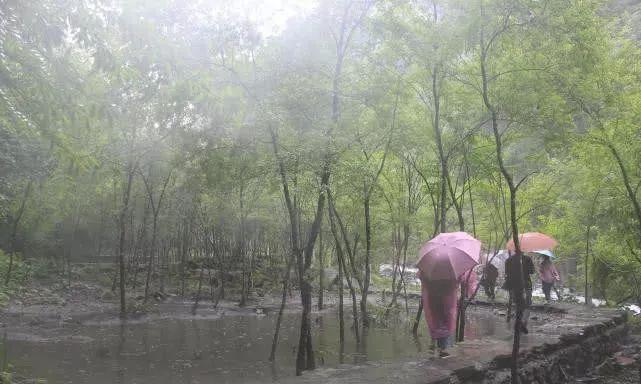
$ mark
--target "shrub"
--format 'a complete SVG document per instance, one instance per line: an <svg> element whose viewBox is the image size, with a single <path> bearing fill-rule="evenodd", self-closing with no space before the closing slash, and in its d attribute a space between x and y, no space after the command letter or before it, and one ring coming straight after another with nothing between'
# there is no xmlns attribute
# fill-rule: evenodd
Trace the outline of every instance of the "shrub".
<svg viewBox="0 0 641 384"><path fill-rule="evenodd" d="M4 283L10 262L9 256L0 249L0 306L6 305L10 297L18 292L30 279L32 275L30 265L22 261L19 255L14 255L11 277L8 284Z"/></svg>

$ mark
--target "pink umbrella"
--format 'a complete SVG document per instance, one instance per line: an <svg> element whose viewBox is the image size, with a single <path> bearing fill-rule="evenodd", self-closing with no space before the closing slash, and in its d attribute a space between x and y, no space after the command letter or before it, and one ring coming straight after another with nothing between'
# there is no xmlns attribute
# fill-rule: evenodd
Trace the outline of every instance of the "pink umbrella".
<svg viewBox="0 0 641 384"><path fill-rule="evenodd" d="M558 242L550 236L537 232L527 232L519 235L519 240L521 251L526 252L530 252L538 250L550 250L557 246ZM513 239L509 239L506 246L508 250L513 251L515 250Z"/></svg>
<svg viewBox="0 0 641 384"><path fill-rule="evenodd" d="M428 279L437 280L456 280L463 274L478 264L480 256L481 242L464 232L453 232L440 234L423 245L419 252L419 259L416 264L421 271Z"/></svg>

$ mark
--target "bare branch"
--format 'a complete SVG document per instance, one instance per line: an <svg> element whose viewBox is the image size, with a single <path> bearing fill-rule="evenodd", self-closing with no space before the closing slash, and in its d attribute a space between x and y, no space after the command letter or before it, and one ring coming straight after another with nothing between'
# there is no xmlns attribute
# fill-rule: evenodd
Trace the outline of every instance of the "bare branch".
<svg viewBox="0 0 641 384"><path fill-rule="evenodd" d="M533 171L531 172L525 176L517 183L515 187L515 191L518 190L522 183L529 177L533 175L538 173L538 171Z"/></svg>

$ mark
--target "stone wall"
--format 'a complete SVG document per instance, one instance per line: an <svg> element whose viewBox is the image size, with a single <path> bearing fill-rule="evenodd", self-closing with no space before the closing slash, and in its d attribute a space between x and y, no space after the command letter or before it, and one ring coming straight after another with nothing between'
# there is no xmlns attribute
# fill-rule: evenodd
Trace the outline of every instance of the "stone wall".
<svg viewBox="0 0 641 384"><path fill-rule="evenodd" d="M571 376L579 377L583 376L594 367L600 364L619 349L628 332L627 319L626 314L620 314L610 319L584 328L581 332L562 334L557 343L551 344L545 344L521 352L520 357L521 366L519 371L521 384L540 383L564 383ZM457 380L463 382L473 382L487 384L510 384L510 356L496 356L484 369L477 370L475 374L464 376L459 373Z"/></svg>

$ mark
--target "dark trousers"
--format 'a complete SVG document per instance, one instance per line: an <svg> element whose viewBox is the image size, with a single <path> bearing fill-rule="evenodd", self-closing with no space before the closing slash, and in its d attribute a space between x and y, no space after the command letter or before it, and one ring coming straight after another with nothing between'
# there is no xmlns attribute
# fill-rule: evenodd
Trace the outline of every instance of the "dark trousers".
<svg viewBox="0 0 641 384"><path fill-rule="evenodd" d="M486 295L487 297L493 300L495 299L495 282L491 282L485 281L483 283L483 287Z"/></svg>
<svg viewBox="0 0 641 384"><path fill-rule="evenodd" d="M526 324L529 319L529 308L532 304L532 289L527 289L524 291L519 292L517 291L509 291L508 311L507 316L507 321L509 322L513 315L512 307L515 306L515 310L518 311L520 307L523 311L523 317L522 319Z"/></svg>
<svg viewBox="0 0 641 384"><path fill-rule="evenodd" d="M542 289L544 293L546 301L551 301L551 291L554 286L554 283L552 282L550 283L542 282Z"/></svg>

